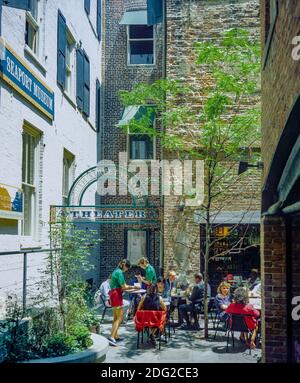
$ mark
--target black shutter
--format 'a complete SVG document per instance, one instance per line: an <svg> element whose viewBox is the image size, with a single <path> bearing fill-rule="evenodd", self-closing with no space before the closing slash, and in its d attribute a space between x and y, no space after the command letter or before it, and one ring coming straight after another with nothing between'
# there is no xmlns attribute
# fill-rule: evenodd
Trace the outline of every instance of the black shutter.
<svg viewBox="0 0 300 383"><path fill-rule="evenodd" d="M87 14L90 15L90 0L84 0L84 8Z"/></svg>
<svg viewBox="0 0 300 383"><path fill-rule="evenodd" d="M58 34L57 38L58 38L57 60L57 81L60 86L64 89L65 89L66 65L66 48L67 40L66 33L66 20L60 11L58 11Z"/></svg>
<svg viewBox="0 0 300 383"><path fill-rule="evenodd" d="M161 23L163 20L163 0L147 0L147 11L148 25L153 25L159 23Z"/></svg>
<svg viewBox="0 0 300 383"><path fill-rule="evenodd" d="M84 51L84 77L83 104L83 113L87 116L91 115L90 114L90 62L88 57Z"/></svg>
<svg viewBox="0 0 300 383"><path fill-rule="evenodd" d="M82 51L79 47L76 52L77 61L76 70L76 97L78 109L82 111L83 109L84 89L84 56Z"/></svg>
<svg viewBox="0 0 300 383"><path fill-rule="evenodd" d="M101 24L102 14L102 0L97 0L97 30L98 40L101 41L101 36L102 28Z"/></svg>
<svg viewBox="0 0 300 383"><path fill-rule="evenodd" d="M30 0L4 0L3 3L3 5L14 8L18 9L25 10L29 11L30 9Z"/></svg>
<svg viewBox="0 0 300 383"><path fill-rule="evenodd" d="M99 81L97 78L96 83L96 129L99 133L100 130L101 116L101 86Z"/></svg>

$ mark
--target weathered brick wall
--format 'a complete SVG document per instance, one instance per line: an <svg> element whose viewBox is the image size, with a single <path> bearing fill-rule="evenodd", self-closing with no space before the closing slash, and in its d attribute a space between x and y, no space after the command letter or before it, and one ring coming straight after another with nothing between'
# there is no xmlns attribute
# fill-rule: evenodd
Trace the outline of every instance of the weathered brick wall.
<svg viewBox="0 0 300 383"><path fill-rule="evenodd" d="M299 62L292 59L292 39L299 34L299 25L300 3L296 0L278 0L278 13L270 46L266 45L269 27L269 0L262 0L260 8L261 12L261 37L263 48L262 54L264 58L262 73L262 153L264 164L264 186L281 135L285 127L296 98L299 94L300 84L300 71ZM270 362L287 361L287 318L291 316L287 311L288 298L299 295L299 221L293 220L291 231L288 227L288 251L284 250L286 237L284 224L281 218L267 218L262 229L263 235L266 239L263 245L262 262L264 266L264 299L265 325L264 360ZM291 290L287 296L286 284L287 272L285 264L287 256L291 257L291 278L288 282L288 286ZM294 339L299 335L299 323L292 323ZM281 176L275 173L277 169L273 169L273 176ZM266 194L263 198L269 198Z"/></svg>
<svg viewBox="0 0 300 383"><path fill-rule="evenodd" d="M267 217L263 219L262 230L262 246L263 258L261 271L263 288L262 315L264 319L262 323L262 349L264 362L287 362L287 323L286 304L287 306L286 295L287 290L286 281L286 228L284 218L278 217Z"/></svg>
<svg viewBox="0 0 300 383"><path fill-rule="evenodd" d="M214 1L202 0L167 0L167 59L166 63L167 77L181 80L193 88L193 97L186 102L198 114L203 102L203 87L210 81L210 77L196 65L196 54L194 48L195 42L210 40L218 42L223 31L235 27L247 29L255 38L259 39L259 0L224 1L218 0ZM199 226L193 222L193 209L185 209L184 213L177 210L181 199L174 197L166 197L164 208L164 248L165 270L176 265L180 270L188 270L199 271L200 266L199 247ZM261 171L254 170L248 172L232 185L224 184L224 189L227 189L225 200L226 200L226 211L251 210L260 210L260 197ZM254 106L260 101L259 97L253 97L250 107ZM183 127L183 134L188 134L190 127ZM237 167L232 170L237 173Z"/></svg>
<svg viewBox="0 0 300 383"><path fill-rule="evenodd" d="M262 72L262 149L264 165L264 178L268 175L270 166L277 144L294 102L296 96L298 96L300 87L300 67L299 62L292 59L292 41L293 37L299 35L299 28L300 2L296 0L278 0L278 15L273 36L270 47L269 54ZM266 35L266 8L267 0L261 0L261 36L263 47L263 54L266 47L265 43Z"/></svg>

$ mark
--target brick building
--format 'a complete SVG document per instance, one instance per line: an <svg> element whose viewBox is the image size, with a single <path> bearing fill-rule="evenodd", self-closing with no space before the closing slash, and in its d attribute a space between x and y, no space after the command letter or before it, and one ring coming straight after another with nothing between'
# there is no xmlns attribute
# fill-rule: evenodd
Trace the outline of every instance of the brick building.
<svg viewBox="0 0 300 383"><path fill-rule="evenodd" d="M298 213L300 209L299 198L300 187L299 160L300 147L299 143L300 109L300 102L299 98L300 82L299 78L300 70L297 43L294 38L299 35L299 26L300 4L297 0L280 1L264 0L261 3L261 36L263 47L262 80L262 127L263 131L262 150L264 165L262 204L263 221L262 230L263 239L262 244L262 269L264 292L263 313L265 320L263 327L263 353L265 362L276 362L299 361L300 327L299 318L294 315L300 294L300 267L299 246L300 230Z"/></svg>
<svg viewBox="0 0 300 383"><path fill-rule="evenodd" d="M149 83L163 77L163 36L161 23L153 26L147 26L146 0L113 0L104 2L104 23L103 79L102 96L103 101L102 124L100 135L101 148L100 159L110 160L119 163L119 152L128 152L126 160L151 159L161 159L161 153L159 142L151 143L146 141L145 137L132 134L125 134L118 125L131 111L122 107L119 97L119 90L131 90L133 85L144 82ZM103 241L101 248L101 260L100 271L101 279L105 279L122 258L129 258L132 263L136 264L139 257L146 256L158 271L161 266L161 248L160 221L149 224L145 222L132 224L128 223L101 225L101 237ZM134 206L134 201L131 196L101 197L101 204L119 206ZM150 198L150 203L157 208L161 207L160 197Z"/></svg>
<svg viewBox="0 0 300 383"><path fill-rule="evenodd" d="M257 0L222 1L168 0L164 2L164 19L153 26L146 28L146 0L112 0L104 2L105 25L103 59L103 113L101 135L101 158L118 161L119 152L128 151L130 159L133 142L130 134L126 135L117 124L130 112L122 107L117 93L122 89L130 90L134 84L142 82L150 83L162 77L183 80L197 89L192 107L199 110L199 101L202 97L201 86L203 75L195 63L194 42L210 39L217 42L223 30L237 27L246 28L255 38L259 39L259 8ZM123 256L133 260L135 256L132 246L137 246L135 252L148 256L159 272L166 271L171 268L191 274L200 269L199 243L200 239L199 222L194 221L194 209L180 209L180 198L169 196L162 199L155 198L151 201L153 205L161 208L162 220L151 226L141 223L137 225L102 225L101 276L103 280ZM249 209L256 217L253 223L259 228L260 192L260 171L254 170L248 172L246 179L229 191L233 197L228 209L220 219L225 221L233 215L239 216L243 210ZM149 158L162 159L172 159L172 154L168 153L157 142ZM101 203L120 206L133 203L131 198L120 197L114 198L103 198ZM248 267L259 267L259 252L255 253ZM144 33L144 43L148 38L147 47L144 51L139 52L138 40L142 38ZM137 63L135 54L141 54L142 61ZM258 97L253 100L253 105L260 101ZM154 43L151 49L152 39L154 35Z"/></svg>
<svg viewBox="0 0 300 383"><path fill-rule="evenodd" d="M259 40L259 0L220 1L170 0L166 2L167 45L166 50L166 77L182 81L193 88L193 98L188 100L189 104L197 114L201 109L204 89L208 80L207 75L196 63L195 43L208 40L218 44L222 33L226 30L233 28L242 28L248 31L253 38ZM167 197L165 201L164 212L164 260L166 269L174 266L180 270L195 270L203 269L203 261L199 256L199 241L202 248L205 235L202 226L200 235L199 226L194 222L201 223L197 215L197 209L191 209L178 210L179 199L175 197L171 198ZM222 205L222 212L217 216L218 226L230 226L229 221L233 224L242 223L248 224L252 222L254 231L259 230L260 193L259 195L261 171L253 169L249 171L232 186L223 185L224 189L228 187L228 194L224 196L226 208ZM215 269L220 267L232 274L246 276L252 267L259 268L260 262L259 250L254 248L245 254L241 252L236 254L230 254L223 260L211 262L211 283ZM251 97L250 107L260 103L260 95ZM244 220L240 218L246 210L250 214ZM233 171L238 172L238 164ZM217 211L220 206L215 206ZM245 259L242 265L241 259ZM216 284L220 280L216 278Z"/></svg>

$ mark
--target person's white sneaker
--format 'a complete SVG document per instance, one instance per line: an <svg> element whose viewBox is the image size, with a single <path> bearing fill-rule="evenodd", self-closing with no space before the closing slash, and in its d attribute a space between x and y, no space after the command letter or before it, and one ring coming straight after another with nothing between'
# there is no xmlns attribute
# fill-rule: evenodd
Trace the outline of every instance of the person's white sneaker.
<svg viewBox="0 0 300 383"><path fill-rule="evenodd" d="M115 339L110 336L107 338L110 344L111 345L115 347L117 346L117 343Z"/></svg>

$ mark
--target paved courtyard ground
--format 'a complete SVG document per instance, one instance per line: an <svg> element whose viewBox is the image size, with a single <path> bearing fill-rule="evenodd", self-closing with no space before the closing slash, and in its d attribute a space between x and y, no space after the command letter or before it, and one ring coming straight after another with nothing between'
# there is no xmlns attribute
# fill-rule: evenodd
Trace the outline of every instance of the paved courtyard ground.
<svg viewBox="0 0 300 383"><path fill-rule="evenodd" d="M110 346L106 361L108 363L177 363L256 363L260 360L261 353L261 349L252 350L249 356L249 350L246 350L244 345L238 340L239 332L236 336L235 347L230 344L228 353L226 350L226 339L222 333L218 334L216 340L213 339L214 333L211 326L210 334L210 338L207 342L203 338L203 330L197 331L187 331L176 329L175 334L171 331L171 337L166 344L162 342L160 352L157 345L156 349L151 345L145 342L140 345L140 349L136 349L137 334L132 320L120 328L120 337L124 338L117 347ZM102 335L107 337L110 333L111 327L111 318L107 317L101 327ZM200 325L203 329L203 320L200 320Z"/></svg>

